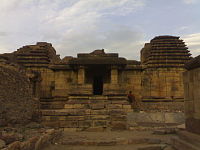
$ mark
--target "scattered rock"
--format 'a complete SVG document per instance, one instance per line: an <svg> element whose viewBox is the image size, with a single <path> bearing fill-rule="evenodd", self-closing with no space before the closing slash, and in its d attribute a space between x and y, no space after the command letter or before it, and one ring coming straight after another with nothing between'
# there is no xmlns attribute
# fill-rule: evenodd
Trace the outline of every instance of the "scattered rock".
<svg viewBox="0 0 200 150"><path fill-rule="evenodd" d="M33 137L29 139L30 145L30 150L31 148L34 149L35 147L35 145L39 138L40 137L34 136L36 137Z"/></svg>
<svg viewBox="0 0 200 150"><path fill-rule="evenodd" d="M6 144L5 141L4 141L0 139L0 149L4 148Z"/></svg>
<svg viewBox="0 0 200 150"><path fill-rule="evenodd" d="M31 150L31 144L29 140L28 141L22 142L20 145L20 150Z"/></svg>
<svg viewBox="0 0 200 150"><path fill-rule="evenodd" d="M10 150L20 150L20 142L18 141L13 142L11 145L10 143L7 149Z"/></svg>
<svg viewBox="0 0 200 150"><path fill-rule="evenodd" d="M22 141L23 139L24 138L22 134L17 133L13 132L9 133L5 132L2 132L0 136L0 139L4 140L6 143L7 144L9 144L16 141Z"/></svg>

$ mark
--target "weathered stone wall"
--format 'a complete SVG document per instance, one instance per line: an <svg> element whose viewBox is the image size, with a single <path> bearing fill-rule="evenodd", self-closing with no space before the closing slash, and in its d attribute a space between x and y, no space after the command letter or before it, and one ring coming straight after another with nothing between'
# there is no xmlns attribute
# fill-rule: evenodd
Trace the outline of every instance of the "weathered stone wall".
<svg viewBox="0 0 200 150"><path fill-rule="evenodd" d="M126 86L127 84L126 88L127 94L130 91L132 91L135 96L136 99L139 100L141 99L141 76L142 72L139 70L128 70L124 72L124 75Z"/></svg>
<svg viewBox="0 0 200 150"><path fill-rule="evenodd" d="M72 84L76 84L74 83L77 82L77 74L74 72L70 70L59 70L61 71L56 71L55 74L55 89L53 95L53 96L58 97L63 97L68 96L70 89Z"/></svg>
<svg viewBox="0 0 200 150"><path fill-rule="evenodd" d="M47 68L43 68L37 67L39 68L33 67L29 68L26 69L31 70L41 73L40 74L41 78L40 85L40 90L39 95L40 97L44 97L49 98L47 97L52 97L52 94L54 90L55 86L55 72L54 74L53 70Z"/></svg>
<svg viewBox="0 0 200 150"><path fill-rule="evenodd" d="M150 43L145 43L144 49L143 47L140 53L140 59L142 64L146 64L148 61L148 57L150 56L151 52L151 48L152 48Z"/></svg>
<svg viewBox="0 0 200 150"><path fill-rule="evenodd" d="M182 68L160 68L158 69L147 69L143 71L142 76L142 90L141 95L142 93L142 99L150 99L148 100L155 99L183 99L184 95L183 80L182 73L186 70Z"/></svg>
<svg viewBox="0 0 200 150"><path fill-rule="evenodd" d="M186 123L186 127L190 132L194 132L200 134L200 63L196 62L198 63L195 63L196 67L191 70L184 72L184 80L185 98L185 107Z"/></svg>
<svg viewBox="0 0 200 150"><path fill-rule="evenodd" d="M29 79L25 74L23 71L18 68L11 66L3 64L0 64L0 125L15 124L21 124L29 122L32 118L33 115L36 109L34 106L36 106L34 100L32 96L32 88Z"/></svg>

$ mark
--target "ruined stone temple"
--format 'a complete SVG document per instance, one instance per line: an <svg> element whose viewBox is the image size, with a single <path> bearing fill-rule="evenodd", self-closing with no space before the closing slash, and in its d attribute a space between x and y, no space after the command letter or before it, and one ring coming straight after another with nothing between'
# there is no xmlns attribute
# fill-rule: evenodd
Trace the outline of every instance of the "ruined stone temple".
<svg viewBox="0 0 200 150"><path fill-rule="evenodd" d="M65 57L62 59L57 55L55 50L50 43L39 42L35 45L30 45L22 47L12 53L8 53L0 55L0 62L5 63L11 62L19 65L35 73L35 77L32 77L32 84L33 94L40 99L40 107L42 111L42 118L45 125L57 127L83 129L91 127L96 127L116 129L126 129L126 113L132 111L131 106L127 101L127 93L132 90L137 100L145 105L153 102L155 107L157 101L162 106L173 101L174 106L178 102L183 102L184 95L183 78L182 74L185 70L184 65L190 58L190 54L185 44L179 37L171 36L159 36L152 39L150 43L146 43L141 51L141 61L129 60L121 57L116 53L107 53L103 50L95 50L89 53L83 53L77 54L77 57Z"/></svg>

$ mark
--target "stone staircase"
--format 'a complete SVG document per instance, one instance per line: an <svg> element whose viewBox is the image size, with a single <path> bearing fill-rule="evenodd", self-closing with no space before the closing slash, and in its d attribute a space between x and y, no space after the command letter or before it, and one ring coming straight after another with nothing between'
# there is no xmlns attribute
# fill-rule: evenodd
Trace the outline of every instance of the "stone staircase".
<svg viewBox="0 0 200 150"><path fill-rule="evenodd" d="M200 150L200 135L195 134L190 132L184 131L180 131L176 134L178 134L178 137L174 138L172 138L172 143L173 147L177 150Z"/></svg>
<svg viewBox="0 0 200 150"><path fill-rule="evenodd" d="M89 131L93 131L116 130L123 130L127 129L127 113L132 111L131 105L127 101L125 96L69 96L67 102L66 100L54 101L51 102L42 100L41 101L42 116L43 124L47 126L54 127L64 128L64 130L69 131L82 131L84 130Z"/></svg>
<svg viewBox="0 0 200 150"><path fill-rule="evenodd" d="M68 98L66 97L57 97L55 98L41 98L40 101L40 109L44 110L48 109L52 110L50 109L64 109L65 103L67 102Z"/></svg>

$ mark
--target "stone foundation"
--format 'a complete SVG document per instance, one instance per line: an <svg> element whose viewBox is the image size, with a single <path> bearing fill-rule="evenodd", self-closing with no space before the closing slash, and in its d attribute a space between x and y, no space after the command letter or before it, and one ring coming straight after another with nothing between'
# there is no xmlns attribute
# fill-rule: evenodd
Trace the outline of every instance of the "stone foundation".
<svg viewBox="0 0 200 150"><path fill-rule="evenodd" d="M65 128L65 130L74 130L78 131L85 130L102 130L100 131L107 130L122 130L127 129L127 112L131 112L132 110L131 106L127 101L125 96L70 96L63 109L43 109L42 112L42 116L43 124L47 126Z"/></svg>
<svg viewBox="0 0 200 150"><path fill-rule="evenodd" d="M182 101L179 102L175 101L172 102L172 101L168 102L141 102L140 105L140 110L148 112L184 112L184 102Z"/></svg>

